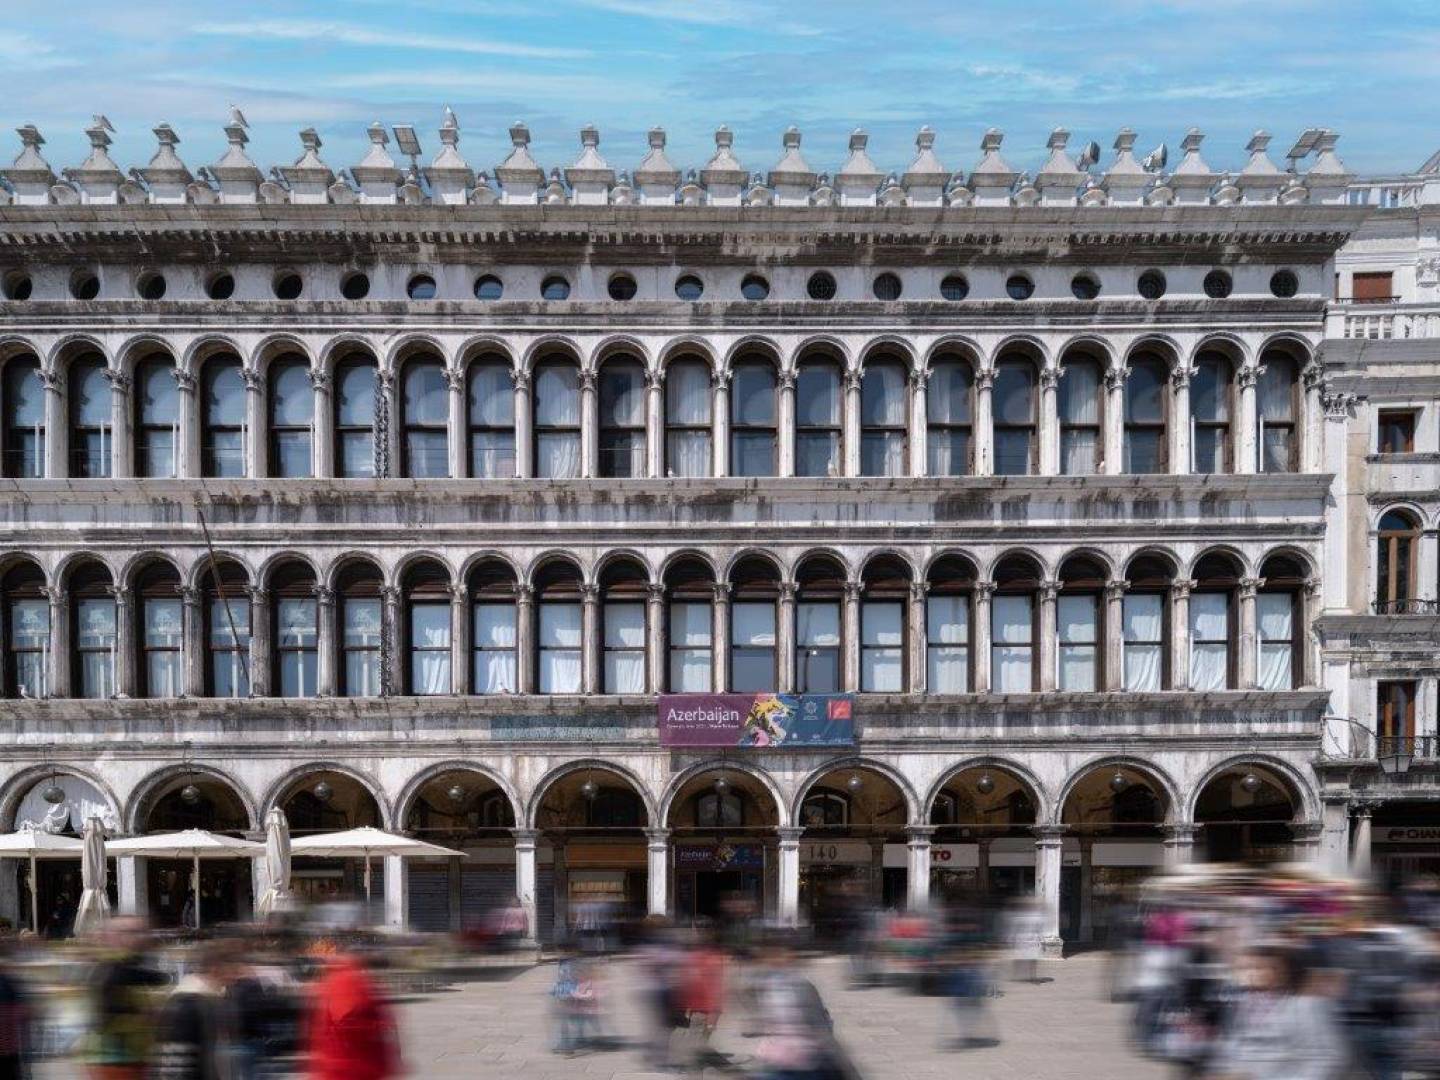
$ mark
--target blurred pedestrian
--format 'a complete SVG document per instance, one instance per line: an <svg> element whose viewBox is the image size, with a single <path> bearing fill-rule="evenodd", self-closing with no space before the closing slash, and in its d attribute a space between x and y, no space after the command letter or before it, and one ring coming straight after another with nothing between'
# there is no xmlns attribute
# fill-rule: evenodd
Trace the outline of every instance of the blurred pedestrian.
<svg viewBox="0 0 1440 1080"><path fill-rule="evenodd" d="M143 924L132 918L117 918L110 922L102 938L106 954L93 973L91 981L93 1026L88 1053L91 1075L109 1080L137 1080L144 1076L152 1037L152 995L171 981L167 976L148 965L144 949L146 938Z"/></svg>
<svg viewBox="0 0 1440 1080"><path fill-rule="evenodd" d="M600 1036L599 1010L600 1004L595 965L588 957L572 952L558 964L556 981L551 992L555 1005L556 1038L554 1044L554 1052L564 1054L573 1054L592 1045Z"/></svg>
<svg viewBox="0 0 1440 1080"><path fill-rule="evenodd" d="M679 986L679 1007L690 1035L688 1045L697 1068L701 1066L724 1007L726 963L725 956L715 943L710 927L702 927L697 932L694 941L682 960L682 971Z"/></svg>
<svg viewBox="0 0 1440 1080"><path fill-rule="evenodd" d="M951 951L943 985L953 1007L956 1023L954 1045L961 1049L984 1045L987 1041L981 1034L987 1019L985 1006L991 992L986 955L976 943L964 943Z"/></svg>
<svg viewBox="0 0 1440 1080"><path fill-rule="evenodd" d="M157 1023L150 1076L154 1080L231 1080L230 1056L236 1035L231 1006L225 995L225 960L219 945L208 944L200 949L194 969L181 978L161 1008Z"/></svg>
<svg viewBox="0 0 1440 1080"><path fill-rule="evenodd" d="M797 970L794 956L787 942L771 944L764 956L763 969L757 981L758 1006L765 1034L756 1050L764 1080L838 1080L846 1074L845 1058L834 1038L831 1017L814 985Z"/></svg>
<svg viewBox="0 0 1440 1080"><path fill-rule="evenodd" d="M1306 984L1305 973L1293 948L1272 945L1255 950L1245 961L1242 971L1244 990L1232 1011L1213 1060L1211 1077L1232 1080L1329 1080L1343 1076L1346 1060L1337 1017L1328 1000L1312 992Z"/></svg>
<svg viewBox="0 0 1440 1080"><path fill-rule="evenodd" d="M29 1075L29 1060L32 1047L31 1037L34 1018L32 1003L21 982L11 969L9 962L11 940L8 936L0 937L0 1080L18 1080Z"/></svg>
<svg viewBox="0 0 1440 1080"><path fill-rule="evenodd" d="M390 1007L360 956L332 941L320 942L312 953L325 964L313 983L307 1021L307 1076L312 1080L388 1080L401 1074L401 1062L398 1034Z"/></svg>

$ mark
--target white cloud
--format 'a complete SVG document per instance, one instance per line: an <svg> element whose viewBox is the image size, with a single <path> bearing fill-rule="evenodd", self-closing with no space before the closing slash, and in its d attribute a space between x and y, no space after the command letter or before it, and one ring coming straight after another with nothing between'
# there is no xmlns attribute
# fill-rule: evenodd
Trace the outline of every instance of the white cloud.
<svg viewBox="0 0 1440 1080"><path fill-rule="evenodd" d="M190 32L199 35L248 39L264 38L289 41L310 41L428 51L440 51L539 59L578 59L592 55L589 50L528 45L479 39L459 33L452 36L435 36L374 29L355 25L317 20L270 19L243 23L216 23L200 24L190 28Z"/></svg>
<svg viewBox="0 0 1440 1080"><path fill-rule="evenodd" d="M631 0L574 0L579 5L614 14L702 26L731 26L780 32L798 35L815 35L823 32L815 27L776 19L774 12L739 0Z"/></svg>
<svg viewBox="0 0 1440 1080"><path fill-rule="evenodd" d="M11 31L0 36L0 63L12 68L39 70L66 66L76 61L63 55L51 44L24 32Z"/></svg>

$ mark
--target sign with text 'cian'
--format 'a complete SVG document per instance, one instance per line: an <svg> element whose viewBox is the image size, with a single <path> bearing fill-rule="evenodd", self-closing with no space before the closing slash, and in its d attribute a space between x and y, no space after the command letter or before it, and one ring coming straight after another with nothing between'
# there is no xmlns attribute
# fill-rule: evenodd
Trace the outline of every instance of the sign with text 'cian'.
<svg viewBox="0 0 1440 1080"><path fill-rule="evenodd" d="M846 747L854 745L854 695L766 694L684 694L660 695L658 721L661 746L681 748L713 748Z"/></svg>

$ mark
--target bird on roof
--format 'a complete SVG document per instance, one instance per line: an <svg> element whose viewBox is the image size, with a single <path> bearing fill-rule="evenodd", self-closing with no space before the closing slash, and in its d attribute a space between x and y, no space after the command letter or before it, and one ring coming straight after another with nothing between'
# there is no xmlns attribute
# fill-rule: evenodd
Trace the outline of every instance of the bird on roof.
<svg viewBox="0 0 1440 1080"><path fill-rule="evenodd" d="M114 133L116 130L106 116L102 114L94 114L92 118L93 122L93 126L107 132Z"/></svg>
<svg viewBox="0 0 1440 1080"><path fill-rule="evenodd" d="M248 123L241 110L238 106L231 105L230 108L230 123L242 127L249 127Z"/></svg>

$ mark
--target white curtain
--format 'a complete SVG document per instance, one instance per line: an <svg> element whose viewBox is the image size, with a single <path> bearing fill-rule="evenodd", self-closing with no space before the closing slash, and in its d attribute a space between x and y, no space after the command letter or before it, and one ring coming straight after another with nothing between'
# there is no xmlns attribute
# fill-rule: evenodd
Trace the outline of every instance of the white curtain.
<svg viewBox="0 0 1440 1080"><path fill-rule="evenodd" d="M536 473L538 477L564 479L575 478L580 475L581 453L581 439L578 432L567 432L545 433L541 432L536 438Z"/></svg>
<svg viewBox="0 0 1440 1080"><path fill-rule="evenodd" d="M149 599L144 602L144 634L147 648L167 651L149 652L147 656L147 690L150 697L167 698L179 696L181 688L180 662L181 658L182 628L181 602L177 599Z"/></svg>
<svg viewBox="0 0 1440 1080"><path fill-rule="evenodd" d="M936 595L927 599L927 689L933 693L965 693L969 691L969 597L964 595L954 596Z"/></svg>
<svg viewBox="0 0 1440 1080"><path fill-rule="evenodd" d="M46 666L49 638L49 601L44 599L34 600L16 600L11 602L11 623L12 647L23 651L15 653L17 686L22 696L41 697L45 696L47 681Z"/></svg>
<svg viewBox="0 0 1440 1080"><path fill-rule="evenodd" d="M1098 430L1080 428L1063 431L1061 472L1065 475L1089 475L1097 472L1098 464Z"/></svg>
<svg viewBox="0 0 1440 1080"><path fill-rule="evenodd" d="M906 427L906 391L904 371L896 364L879 364L868 367L863 375L861 393L861 421L864 426Z"/></svg>
<svg viewBox="0 0 1440 1080"><path fill-rule="evenodd" d="M1258 685L1267 690L1287 690L1293 688L1293 599L1288 593L1260 593L1257 598L1257 612L1259 639Z"/></svg>
<svg viewBox="0 0 1440 1080"><path fill-rule="evenodd" d="M666 408L667 422L684 426L708 425L711 421L711 383L709 367L696 363L676 363L669 368L666 378Z"/></svg>
<svg viewBox="0 0 1440 1080"><path fill-rule="evenodd" d="M645 605L641 603L608 603L604 609L604 635L605 657L604 689L606 693L639 694L645 692Z"/></svg>
<svg viewBox="0 0 1440 1080"><path fill-rule="evenodd" d="M1058 660L1058 685L1061 690L1084 692L1096 690L1098 622L1097 598L1093 596L1060 596L1057 605L1057 633L1059 641Z"/></svg>
<svg viewBox="0 0 1440 1080"><path fill-rule="evenodd" d="M1137 594L1125 597L1123 602L1124 644L1124 685L1126 690L1140 692L1158 691L1162 689L1163 661L1163 596Z"/></svg>
<svg viewBox="0 0 1440 1080"><path fill-rule="evenodd" d="M676 430L667 435L667 457L666 468L668 475L676 477L706 477L711 475L712 461L710 432L697 430Z"/></svg>
<svg viewBox="0 0 1440 1080"><path fill-rule="evenodd" d="M414 691L418 694L429 695L448 694L451 690L450 667L450 608L448 604L417 604L412 609L411 632Z"/></svg>
<svg viewBox="0 0 1440 1080"><path fill-rule="evenodd" d="M903 604L899 602L873 601L864 604L861 621L862 668L861 684L863 691L881 693L900 693L903 689Z"/></svg>
<svg viewBox="0 0 1440 1080"><path fill-rule="evenodd" d="M1098 427L1100 420L1099 367L1090 363L1075 363L1064 367L1059 386L1059 411L1062 429L1061 456L1061 472L1067 475L1083 475L1096 473L1098 464Z"/></svg>
<svg viewBox="0 0 1440 1080"><path fill-rule="evenodd" d="M1192 688L1198 690L1223 690L1228 684L1229 622L1229 596L1225 593L1195 593L1190 598L1189 615L1191 646L1191 660L1190 671Z"/></svg>
<svg viewBox="0 0 1440 1080"><path fill-rule="evenodd" d="M992 630L993 652L992 687L997 692L1029 692L1033 687L1031 642L1033 623L1032 602L1030 596L995 596L992 600Z"/></svg>
<svg viewBox="0 0 1440 1080"><path fill-rule="evenodd" d="M669 631L670 659L669 687L671 691L684 693L709 692L712 687L712 612L709 603L675 603L670 606Z"/></svg>
<svg viewBox="0 0 1440 1080"><path fill-rule="evenodd" d="M474 609L473 647L475 651L473 678L475 694L515 693L517 689L516 660L517 631L515 606L508 603L479 603Z"/></svg>
<svg viewBox="0 0 1440 1080"><path fill-rule="evenodd" d="M546 432L545 428L580 428L581 420L578 369L572 365L547 365L539 368L536 374L534 389L534 412L537 431L536 446L536 471L538 476L554 478L572 478L579 475L581 447L579 430Z"/></svg>
<svg viewBox="0 0 1440 1080"><path fill-rule="evenodd" d="M540 692L545 694L578 693L581 688L581 610L579 604L559 604L547 603L539 606L539 668L538 675Z"/></svg>

